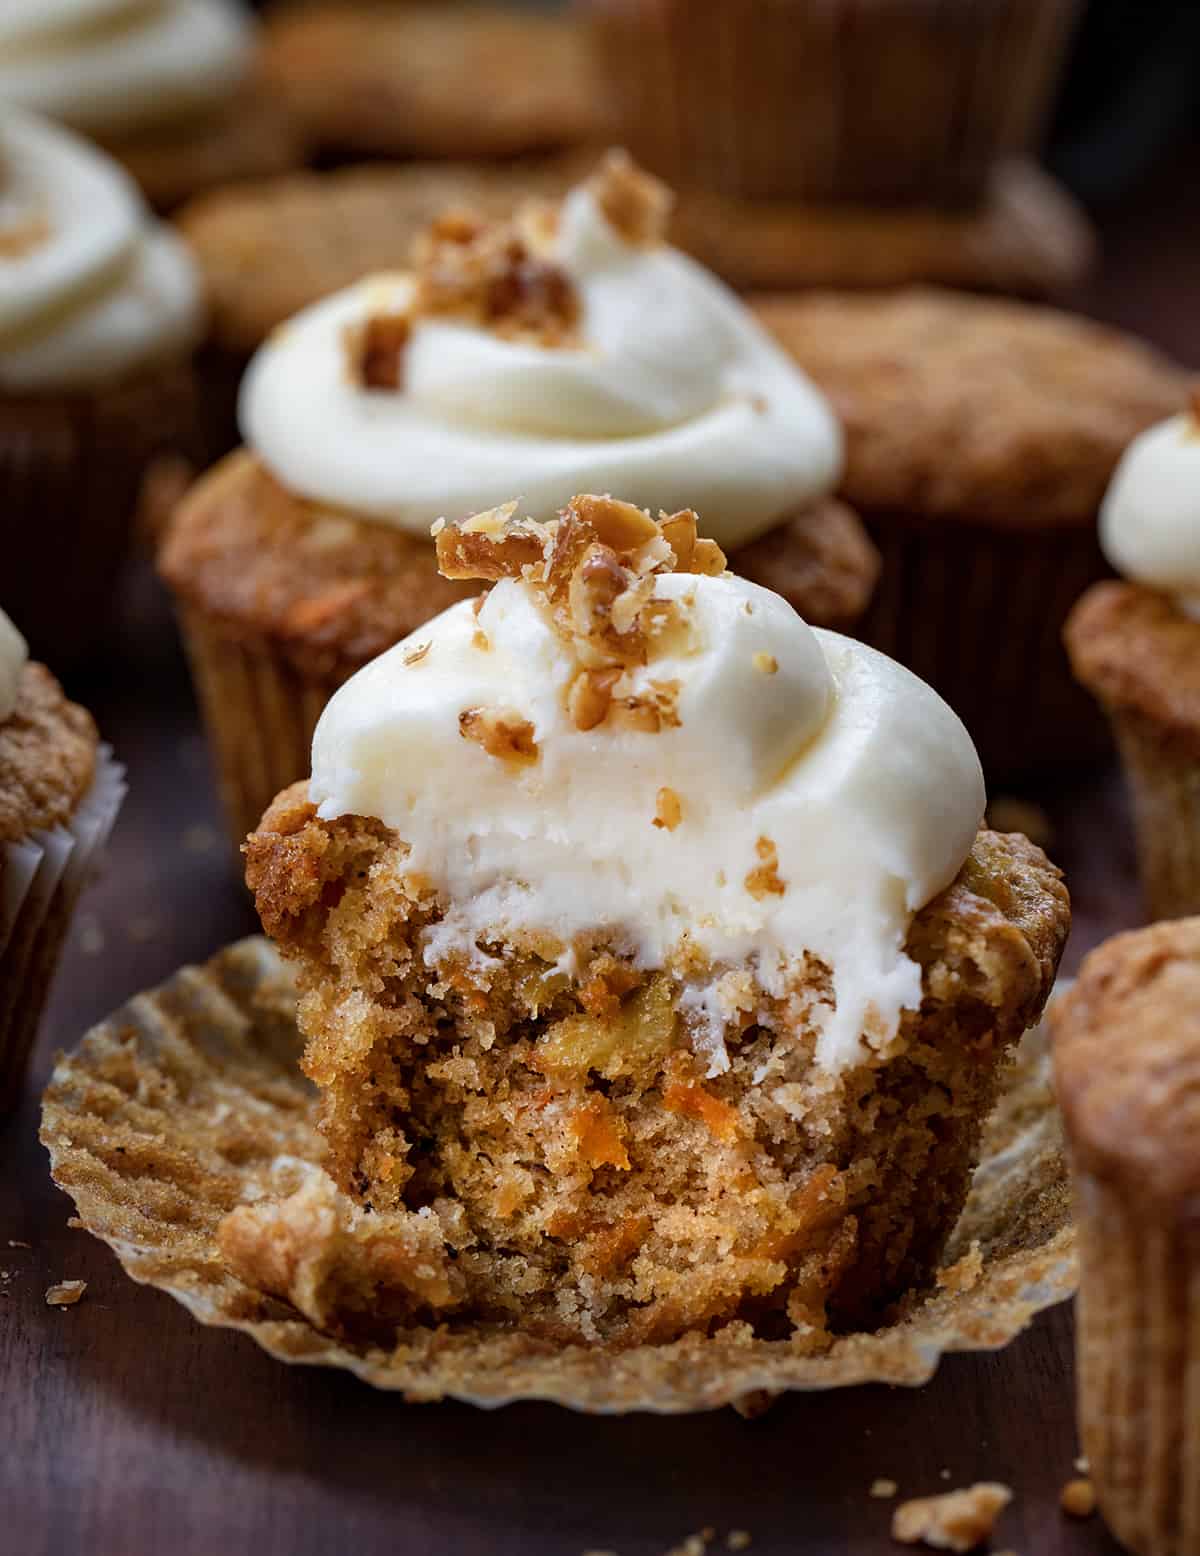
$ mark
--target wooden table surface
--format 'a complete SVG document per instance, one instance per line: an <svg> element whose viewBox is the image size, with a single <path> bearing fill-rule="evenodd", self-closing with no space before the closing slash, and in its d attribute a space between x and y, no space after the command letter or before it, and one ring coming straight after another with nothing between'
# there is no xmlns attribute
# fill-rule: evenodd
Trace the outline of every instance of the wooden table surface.
<svg viewBox="0 0 1200 1556"><path fill-rule="evenodd" d="M106 1248L66 1224L72 1207L51 1185L37 1137L37 1101L53 1055L129 995L256 927L221 840L204 750L169 618L150 578L134 576L110 655L79 688L130 770L131 788L104 879L88 895L74 927L21 1110L0 1124L0 1551L32 1556L171 1556L437 1553L572 1556L591 1550L657 1556L700 1528L748 1530L761 1554L896 1551L888 1536L891 1504L868 1498L871 1481L886 1476L912 1496L988 1478L1008 1482L1017 1493L994 1542L1026 1556L1093 1556L1117 1550L1097 1519L1072 1523L1056 1507L1075 1455L1070 1311L1060 1306L1000 1354L949 1358L923 1391L875 1387L786 1399L754 1423L727 1411L689 1418L585 1418L548 1406L521 1406L490 1414L457 1405L409 1406L340 1375L276 1364L240 1335L203 1329L166 1295L131 1284ZM1168 168L1107 220L1108 259L1080 306L1137 328L1200 365L1200 241L1182 247L1181 233L1200 233L1200 181ZM1069 965L1106 933L1137 922L1138 907L1121 782L1108 769L1034 790L1055 825L1054 856L1067 868L1076 904ZM88 1281L87 1297L74 1309L47 1309L43 1292L64 1277Z"/></svg>

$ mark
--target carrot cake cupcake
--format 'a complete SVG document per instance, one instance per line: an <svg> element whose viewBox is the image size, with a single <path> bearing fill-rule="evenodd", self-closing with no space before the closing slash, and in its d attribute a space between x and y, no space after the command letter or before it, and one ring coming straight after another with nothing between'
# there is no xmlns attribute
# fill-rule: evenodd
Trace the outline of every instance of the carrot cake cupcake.
<svg viewBox="0 0 1200 1556"><path fill-rule="evenodd" d="M311 142L325 154L344 157L365 155L496 158L553 149L599 138L598 97L583 29L573 17L540 15L503 6L412 3L390 6L359 0L278 7L265 22L260 74L266 90L292 110Z"/></svg>
<svg viewBox="0 0 1200 1556"><path fill-rule="evenodd" d="M56 125L0 105L0 535L3 563L0 574L8 606L35 653L64 668L90 646L110 604L147 468L157 455L189 449L196 434L192 350L202 326L201 289L184 245L166 228L153 221L129 178L103 154Z"/></svg>
<svg viewBox="0 0 1200 1556"><path fill-rule="evenodd" d="M1097 538L1097 513L1110 477L1129 439L1180 404L1186 378L1174 365L1139 341L1064 312L923 289L878 296L815 293L763 300L755 311L831 399L846 430L846 464L840 492L861 514L883 555L882 580L862 635L907 665L944 695L968 725L989 775L1002 776L1090 756L1104 746L1104 725L1073 679L1060 640L1067 612L1086 587L1108 572Z"/></svg>
<svg viewBox="0 0 1200 1556"><path fill-rule="evenodd" d="M1080 1435L1103 1515L1118 1540L1140 1556L1186 1556L1200 1548L1200 1416L1196 1393L1200 1362L1200 919L1192 917L1117 936L1089 955L1074 987L1054 1008L1052 1018L1056 1087L1068 1140L1080 1258L1076 1335Z"/></svg>
<svg viewBox="0 0 1200 1556"><path fill-rule="evenodd" d="M556 208L528 206L505 222L450 211L419 241L411 271L368 278L304 311L273 336L253 360L243 388L240 413L247 444L193 489L169 525L161 571L175 592L221 774L231 826L240 842L277 790L305 774L314 722L332 691L353 671L470 589L439 575L428 529L438 517L461 518L518 490L533 517L548 521L578 488L620 488L656 510L675 511L688 491L703 492L713 532L746 574L776 587L817 624L845 627L859 619L875 579L876 557L854 515L829 498L842 461L839 429L825 401L731 292L661 241L666 193L618 156Z"/></svg>
<svg viewBox="0 0 1200 1556"><path fill-rule="evenodd" d="M5 0L0 9L0 100L42 112L92 137L129 170L154 206L167 209L199 190L236 179L281 171L302 161L303 149L297 132L278 104L249 83L255 38L251 14L241 0Z"/></svg>
<svg viewBox="0 0 1200 1556"><path fill-rule="evenodd" d="M15 1104L73 907L115 820L125 789L122 772L101 744L89 713L67 700L56 678L42 665L29 661L25 642L7 615L0 609L0 1113Z"/></svg>
<svg viewBox="0 0 1200 1556"><path fill-rule="evenodd" d="M1133 799L1138 847L1147 911L1155 920L1200 913L1200 391L1189 408L1140 435L1123 456L1101 510L1100 535L1106 556L1125 579L1097 584L1079 601L1066 624L1065 639L1075 673L1110 716Z"/></svg>
<svg viewBox="0 0 1200 1556"><path fill-rule="evenodd" d="M898 1297L928 1277L961 1206L1002 1059L1043 1006L1070 918L1059 874L1025 838L978 832L985 792L972 742L950 708L908 672L862 644L807 626L781 597L732 574L690 510L654 518L625 501L579 496L546 525L515 517L515 504L439 531L442 572L491 592L453 607L362 671L337 693L317 727L310 780L281 793L246 844L247 874L266 930L298 966L305 1069L322 1091L330 1167L343 1199L309 1188L289 1202L236 1209L221 1230L224 1253L242 1278L295 1299L298 1271L322 1271L331 1325L490 1322L551 1343L623 1345L669 1341L737 1321L752 1333L819 1349L833 1327L878 1325Z"/></svg>

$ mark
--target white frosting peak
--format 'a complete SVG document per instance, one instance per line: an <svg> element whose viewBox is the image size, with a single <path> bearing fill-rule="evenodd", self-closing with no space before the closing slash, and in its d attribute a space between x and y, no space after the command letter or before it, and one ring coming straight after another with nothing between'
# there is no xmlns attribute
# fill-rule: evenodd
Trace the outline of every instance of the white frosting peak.
<svg viewBox="0 0 1200 1556"><path fill-rule="evenodd" d="M150 217L130 179L102 153L58 127L11 108L0 108L0 389L22 392L84 387L109 381L158 357L186 349L199 332L201 316L199 280L182 242Z"/></svg>
<svg viewBox="0 0 1200 1556"><path fill-rule="evenodd" d="M967 732L949 707L911 673L857 641L810 629L781 598L729 573L713 578L675 573L654 577L655 598L682 601L692 630L632 674L632 692L676 681L678 724L652 733L605 725L580 731L564 711L573 664L542 604L525 583L501 580L476 615L471 601L454 606L362 670L332 698L315 733L310 794L324 817L358 813L380 818L412 846L411 866L431 878L450 906L424 948L430 962L508 929L539 931L566 943L576 934L606 931L647 967L661 967L689 943L712 961L685 991L712 1074L726 1067L721 976L750 960L767 992L780 995L807 950L832 968L837 1009L825 1013L818 1059L833 1070L866 1057L863 1032L876 1052L886 1052L903 1010L920 1001L920 970L903 951L911 916L955 877L973 841L985 805L982 772ZM461 734L460 716L479 708L531 726L537 759L514 763ZM679 803L677 825L660 825L663 790Z"/></svg>
<svg viewBox="0 0 1200 1556"><path fill-rule="evenodd" d="M45 0L0 0L0 100L45 113L87 133L109 135L137 131L218 103L236 87L248 68L252 34L249 14L237 0Z"/></svg>
<svg viewBox="0 0 1200 1556"><path fill-rule="evenodd" d="M27 646L25 640L5 612L0 609L0 723L8 719L15 709L21 673L28 659Z"/></svg>
<svg viewBox="0 0 1200 1556"><path fill-rule="evenodd" d="M1100 515L1100 543L1110 563L1125 576L1174 597L1188 614L1200 615L1200 418L1195 411L1174 416L1142 433L1125 451L1106 495Z"/></svg>
<svg viewBox="0 0 1200 1556"><path fill-rule="evenodd" d="M412 291L409 277L373 277L302 312L260 350L243 382L241 417L245 440L292 491L422 534L442 514L460 518L520 494L523 511L547 521L578 491L618 491L651 510L699 506L709 534L728 549L743 544L834 486L841 470L841 433L826 402L729 289L691 260L669 247L626 242L609 223L586 185L568 196L548 256L569 278L581 303L580 346L547 346L509 339L463 322L419 318L404 353L402 390L368 390L349 381L345 349L347 331L376 311L403 311Z"/></svg>

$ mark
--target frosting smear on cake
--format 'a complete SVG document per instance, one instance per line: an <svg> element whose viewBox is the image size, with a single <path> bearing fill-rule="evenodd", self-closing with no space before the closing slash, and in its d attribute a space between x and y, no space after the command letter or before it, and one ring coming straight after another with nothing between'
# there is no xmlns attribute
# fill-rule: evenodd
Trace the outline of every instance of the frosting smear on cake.
<svg viewBox="0 0 1200 1556"><path fill-rule="evenodd" d="M572 937L603 932L645 967L671 969L711 1075L726 1069L726 1025L756 1014L754 987L781 998L814 956L832 971L832 992L819 1018L818 1063L832 1070L889 1053L903 1011L920 1004L920 971L903 949L912 915L953 880L972 845L984 808L983 778L963 724L932 690L899 665L854 640L812 629L779 597L724 570L724 558L687 510L658 519L613 499L578 497L550 524L514 517L514 505L439 531L441 570L494 583L486 597L454 606L360 672L333 697L315 734L310 795L324 819L350 814L379 818L410 846L410 870L433 884L445 911L426 933L425 960L434 966L452 949L486 957L485 941L524 931L554 938L570 964Z"/></svg>

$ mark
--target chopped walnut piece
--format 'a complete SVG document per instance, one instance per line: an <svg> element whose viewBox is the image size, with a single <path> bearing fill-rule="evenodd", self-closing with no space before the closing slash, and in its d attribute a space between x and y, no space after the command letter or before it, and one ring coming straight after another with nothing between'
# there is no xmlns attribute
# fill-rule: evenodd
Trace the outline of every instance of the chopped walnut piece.
<svg viewBox="0 0 1200 1556"><path fill-rule="evenodd" d="M633 552L660 534L660 528L647 511L627 502L612 498L585 494L577 496L572 500L571 507L574 514L583 524L590 526L600 544L619 553Z"/></svg>
<svg viewBox="0 0 1200 1556"><path fill-rule="evenodd" d="M779 667L776 657L763 651L754 653L753 660L755 669L764 675L773 675L777 673Z"/></svg>
<svg viewBox="0 0 1200 1556"><path fill-rule="evenodd" d="M351 382L368 389L398 391L403 385L403 355L411 335L412 317L409 312L391 312L372 313L363 322L347 327L345 338Z"/></svg>
<svg viewBox="0 0 1200 1556"><path fill-rule="evenodd" d="M634 245L647 247L663 242L674 197L668 187L640 168L624 150L615 149L608 152L587 186L607 220L623 239Z"/></svg>
<svg viewBox="0 0 1200 1556"><path fill-rule="evenodd" d="M675 556L675 571L687 572L691 569L697 538L698 519L694 511L689 509L660 517L659 526L663 538L671 548Z"/></svg>
<svg viewBox="0 0 1200 1556"><path fill-rule="evenodd" d="M679 795L674 789L664 786L657 791L656 802L656 813L652 824L658 828L674 831L681 821L682 815L682 807Z"/></svg>
<svg viewBox="0 0 1200 1556"><path fill-rule="evenodd" d="M427 641L419 644L404 652L402 659L405 666L413 666L422 662L428 656L431 646L431 642Z"/></svg>
<svg viewBox="0 0 1200 1556"><path fill-rule="evenodd" d="M970 1487L927 1498L909 1500L895 1509L892 1522L892 1537L900 1543L911 1544L923 1543L933 1548L961 1553L973 1550L990 1536L1000 1514L1012 1499L1011 1488L999 1483L976 1483Z"/></svg>
<svg viewBox="0 0 1200 1556"><path fill-rule="evenodd" d="M759 901L769 895L784 895L787 884L779 877L777 848L774 841L761 835L756 842L756 853L761 863L746 875L744 882L746 890Z"/></svg>
<svg viewBox="0 0 1200 1556"><path fill-rule="evenodd" d="M67 1280L47 1288L45 1295L46 1305L56 1307L72 1306L79 1302L88 1287L84 1280Z"/></svg>
<svg viewBox="0 0 1200 1556"><path fill-rule="evenodd" d="M724 553L717 543L706 537L696 540L691 570L703 576L719 576L726 571L727 561Z"/></svg>
<svg viewBox="0 0 1200 1556"><path fill-rule="evenodd" d="M1091 1480L1086 1478L1072 1479L1063 1486L1060 1496L1060 1504L1063 1511L1071 1517L1082 1518L1090 1517L1096 1511L1097 1501L1095 1489Z"/></svg>
<svg viewBox="0 0 1200 1556"><path fill-rule="evenodd" d="M586 731L601 725L608 716L612 698L612 687L621 672L618 667L601 670L583 670L575 677L568 691L567 706L568 715L577 730Z"/></svg>
<svg viewBox="0 0 1200 1556"><path fill-rule="evenodd" d="M512 520L499 532L469 527L474 521L463 524L444 525L435 538L438 567L444 577L454 580L470 580L497 581L502 578L520 578L526 568L536 569L542 565L546 535L544 528L526 520ZM490 512L511 514L517 505L510 504Z"/></svg>
<svg viewBox="0 0 1200 1556"><path fill-rule="evenodd" d="M964 1255L952 1265L938 1270L936 1276L937 1286L956 1294L972 1290L982 1277L984 1266L983 1256L979 1240L974 1240Z"/></svg>
<svg viewBox="0 0 1200 1556"><path fill-rule="evenodd" d="M537 761L539 750L534 739L534 728L531 722L514 712L494 709L475 708L462 711L459 715L460 734L466 739L480 745L487 754L500 760L519 765L527 765Z"/></svg>

